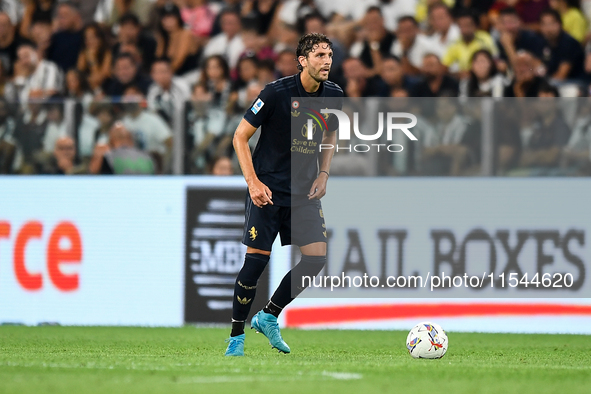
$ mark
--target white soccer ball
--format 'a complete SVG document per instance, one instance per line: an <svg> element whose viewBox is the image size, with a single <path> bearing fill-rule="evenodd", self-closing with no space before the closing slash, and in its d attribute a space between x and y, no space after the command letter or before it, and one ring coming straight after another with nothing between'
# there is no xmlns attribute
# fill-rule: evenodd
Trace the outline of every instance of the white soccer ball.
<svg viewBox="0 0 591 394"><path fill-rule="evenodd" d="M444 356L448 347L448 339L444 330L437 324L429 322L423 322L418 324L410 330L406 340L406 345L410 355L415 358L437 359Z"/></svg>

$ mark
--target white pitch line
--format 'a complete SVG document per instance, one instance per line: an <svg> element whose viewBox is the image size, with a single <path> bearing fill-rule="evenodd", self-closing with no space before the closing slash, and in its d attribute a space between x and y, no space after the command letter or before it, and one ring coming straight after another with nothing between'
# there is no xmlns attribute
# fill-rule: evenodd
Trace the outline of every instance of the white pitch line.
<svg viewBox="0 0 591 394"><path fill-rule="evenodd" d="M323 376L327 376L340 380L355 380L362 379L362 374L357 373L337 372L333 372L323 371L322 374Z"/></svg>

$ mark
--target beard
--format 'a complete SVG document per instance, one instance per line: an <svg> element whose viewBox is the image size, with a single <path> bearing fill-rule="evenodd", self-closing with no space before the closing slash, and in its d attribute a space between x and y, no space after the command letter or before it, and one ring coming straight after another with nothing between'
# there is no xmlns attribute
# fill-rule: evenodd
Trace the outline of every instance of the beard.
<svg viewBox="0 0 591 394"><path fill-rule="evenodd" d="M321 70L320 68L318 69L308 68L308 72L309 76L317 82L323 82L327 80L328 78L329 72L326 73L326 75L321 74Z"/></svg>

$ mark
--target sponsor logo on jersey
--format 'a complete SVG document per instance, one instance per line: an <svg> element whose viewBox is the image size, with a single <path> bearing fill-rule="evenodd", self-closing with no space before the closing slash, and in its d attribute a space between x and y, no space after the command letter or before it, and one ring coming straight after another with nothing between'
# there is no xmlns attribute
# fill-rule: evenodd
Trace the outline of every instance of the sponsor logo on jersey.
<svg viewBox="0 0 591 394"><path fill-rule="evenodd" d="M251 108L251 112L252 112L256 115L261 110L264 105L264 102L259 98L253 105Z"/></svg>

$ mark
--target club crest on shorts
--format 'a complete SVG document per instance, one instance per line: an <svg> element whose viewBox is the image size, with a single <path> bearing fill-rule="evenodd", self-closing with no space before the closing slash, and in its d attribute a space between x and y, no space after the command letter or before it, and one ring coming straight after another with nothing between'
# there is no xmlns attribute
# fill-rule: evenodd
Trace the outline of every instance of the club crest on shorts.
<svg viewBox="0 0 591 394"><path fill-rule="evenodd" d="M258 233L254 226L253 225L249 231L249 234L252 242L253 241L257 238Z"/></svg>

